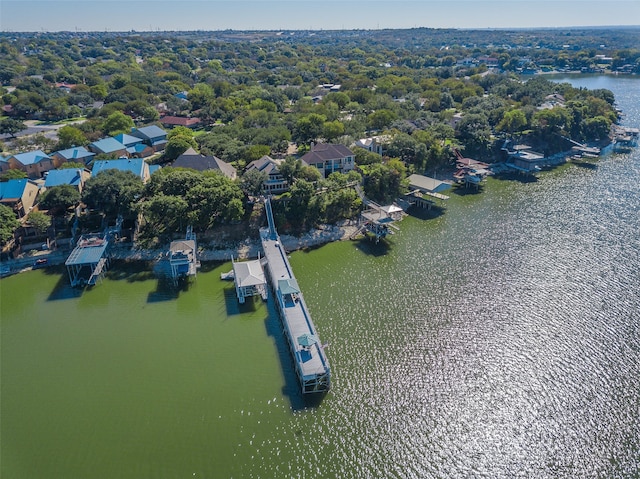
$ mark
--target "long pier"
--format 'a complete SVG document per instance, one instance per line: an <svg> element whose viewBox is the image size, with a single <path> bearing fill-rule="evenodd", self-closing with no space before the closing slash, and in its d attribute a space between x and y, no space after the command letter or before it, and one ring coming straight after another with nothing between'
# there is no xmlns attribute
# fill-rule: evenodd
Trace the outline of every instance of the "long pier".
<svg viewBox="0 0 640 479"><path fill-rule="evenodd" d="M303 394L327 392L330 388L330 369L328 361L305 302L292 270L276 229L273 217L270 200L266 198L265 205L268 227L261 229L260 233L268 274L268 280L274 292L274 299L279 311L284 331L294 362L296 371Z"/></svg>

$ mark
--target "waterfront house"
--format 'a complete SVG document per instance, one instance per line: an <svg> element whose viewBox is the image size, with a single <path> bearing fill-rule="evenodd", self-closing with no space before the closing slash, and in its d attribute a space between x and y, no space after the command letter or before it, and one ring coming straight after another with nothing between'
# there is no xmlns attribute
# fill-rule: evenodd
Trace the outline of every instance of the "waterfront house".
<svg viewBox="0 0 640 479"><path fill-rule="evenodd" d="M6 182L0 182L0 203L11 208L16 214L18 218L22 218L30 212L34 205L39 192L39 187L34 181L27 179L13 179Z"/></svg>
<svg viewBox="0 0 640 479"><path fill-rule="evenodd" d="M167 132L161 128L155 125L151 125L145 127L132 129L131 135L142 139L145 144L150 146L156 152L164 149L167 142Z"/></svg>
<svg viewBox="0 0 640 479"><path fill-rule="evenodd" d="M267 179L263 182L262 191L265 194L277 194L285 192L289 189L288 181L283 177L278 168L279 166L284 160L276 160L266 155L261 158L252 162L246 167L245 172L256 170L267 174Z"/></svg>
<svg viewBox="0 0 640 479"><path fill-rule="evenodd" d="M323 178L328 177L331 173L336 172L345 173L355 168L355 155L350 149L343 145L337 144L329 144L322 143L310 145L312 149L301 158L304 164L317 168Z"/></svg>
<svg viewBox="0 0 640 479"><path fill-rule="evenodd" d="M126 146L114 138L108 137L94 142L89 145L89 150L97 154L103 154L121 156L127 156Z"/></svg>
<svg viewBox="0 0 640 479"><path fill-rule="evenodd" d="M81 146L82 147L75 147L67 149L54 152L51 156L56 159L61 163L68 162L75 162L82 163L88 165L95 157L95 153L88 151L85 147Z"/></svg>
<svg viewBox="0 0 640 479"><path fill-rule="evenodd" d="M40 150L16 154L9 157L7 161L11 169L18 169L24 171L28 177L34 179L42 177L43 173L59 166L55 160Z"/></svg>
<svg viewBox="0 0 640 479"><path fill-rule="evenodd" d="M192 148L191 147L176 159L172 165L173 167L188 168L200 171L217 171L230 179L234 179L237 177L237 173L234 167L218 158L214 156L206 156L197 152Z"/></svg>
<svg viewBox="0 0 640 479"><path fill-rule="evenodd" d="M124 158L126 159L108 160L103 160L95 161L92 170L92 175L94 176L108 170L113 169L121 171L129 171L133 173L141 179L145 183L150 178L149 166L143 159L137 158Z"/></svg>
<svg viewBox="0 0 640 479"><path fill-rule="evenodd" d="M91 176L91 172L85 169L77 169L70 168L66 169L49 171L46 175L44 186L46 188L50 188L63 185L70 185L77 189L81 193L84 185L84 184Z"/></svg>

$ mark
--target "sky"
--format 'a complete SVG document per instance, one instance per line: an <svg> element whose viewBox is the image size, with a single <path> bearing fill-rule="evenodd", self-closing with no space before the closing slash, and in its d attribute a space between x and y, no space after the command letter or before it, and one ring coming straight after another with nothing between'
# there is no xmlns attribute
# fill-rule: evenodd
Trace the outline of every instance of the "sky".
<svg viewBox="0 0 640 479"><path fill-rule="evenodd" d="M171 0L0 0L0 30L5 32L32 31L113 31L200 30L289 30L372 29L428 27L433 28L507 28L640 25L640 0L495 0L325 0Z"/></svg>

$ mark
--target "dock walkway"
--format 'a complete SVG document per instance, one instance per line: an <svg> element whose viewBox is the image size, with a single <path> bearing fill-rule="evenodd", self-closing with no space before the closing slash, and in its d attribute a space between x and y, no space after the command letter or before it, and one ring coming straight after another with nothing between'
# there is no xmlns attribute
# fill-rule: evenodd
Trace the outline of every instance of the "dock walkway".
<svg viewBox="0 0 640 479"><path fill-rule="evenodd" d="M265 207L269 227L261 229L260 234L267 267L269 282L274 292L274 297L282 322L283 328L295 365L296 372L300 383L303 394L327 392L330 387L330 370L328 361L305 302L290 265L287 256L275 227L270 201L266 198Z"/></svg>

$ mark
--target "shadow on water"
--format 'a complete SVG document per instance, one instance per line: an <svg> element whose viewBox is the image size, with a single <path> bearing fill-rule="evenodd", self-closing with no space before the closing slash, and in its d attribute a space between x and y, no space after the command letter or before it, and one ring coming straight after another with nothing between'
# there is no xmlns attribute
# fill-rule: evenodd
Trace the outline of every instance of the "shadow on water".
<svg viewBox="0 0 640 479"><path fill-rule="evenodd" d="M595 163L583 161L573 161L572 164L578 167L585 169L592 170L596 170L599 166Z"/></svg>
<svg viewBox="0 0 640 479"><path fill-rule="evenodd" d="M378 257L386 255L390 252L392 248L391 244L388 239L380 239L377 243L372 236L366 235L362 239L356 240L355 247L365 254Z"/></svg>
<svg viewBox="0 0 640 479"><path fill-rule="evenodd" d="M176 300L181 292L185 292L189 289L189 284L187 281L181 282L176 286L168 277L161 277L158 278L156 290L149 293L147 297L147 303L153 303Z"/></svg>
<svg viewBox="0 0 640 479"><path fill-rule="evenodd" d="M108 279L116 281L120 281L124 280L130 283L147 281L155 277L153 269L149 263L145 262L119 262L112 265L112 267L105 275Z"/></svg>
<svg viewBox="0 0 640 479"><path fill-rule="evenodd" d="M240 305L236 294L235 287L227 287L223 289L226 311L228 316L231 316L256 311L257 307L256 303L263 301L260 296L251 296L245 299L245 303Z"/></svg>
<svg viewBox="0 0 640 479"><path fill-rule="evenodd" d="M418 219L424 220L428 220L435 219L445 214L447 208L440 206L436 205L432 205L430 209L413 206L407 211L409 215Z"/></svg>
<svg viewBox="0 0 640 479"><path fill-rule="evenodd" d="M461 185L459 185L451 190L456 195L460 196L477 195L483 193L483 185L473 186L469 187Z"/></svg>
<svg viewBox="0 0 640 479"><path fill-rule="evenodd" d="M73 288L69 282L67 275L62 271L55 286L49 295L46 301L52 301L72 299L81 297L84 291L84 288ZM46 274L53 274L53 269L47 269Z"/></svg>
<svg viewBox="0 0 640 479"><path fill-rule="evenodd" d="M538 181L538 179L535 175L531 174L525 174L514 172L502 172L504 173L495 174L494 177L496 180L509 181L517 181L524 184L530 183L534 183Z"/></svg>
<svg viewBox="0 0 640 479"><path fill-rule="evenodd" d="M301 387L297 377L294 365L294 360L290 352L289 346L283 330L282 323L271 293L267 302L268 316L265 321L265 327L267 334L273 338L281 365L284 379L283 395L289 399L290 405L293 411L300 411L306 409L319 407L326 394L303 395L301 391Z"/></svg>

